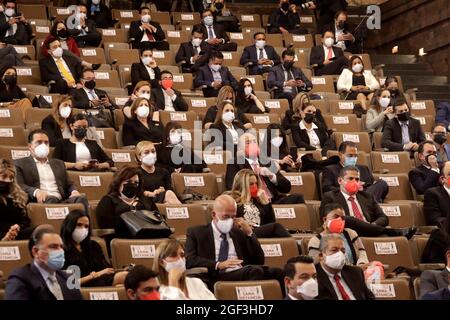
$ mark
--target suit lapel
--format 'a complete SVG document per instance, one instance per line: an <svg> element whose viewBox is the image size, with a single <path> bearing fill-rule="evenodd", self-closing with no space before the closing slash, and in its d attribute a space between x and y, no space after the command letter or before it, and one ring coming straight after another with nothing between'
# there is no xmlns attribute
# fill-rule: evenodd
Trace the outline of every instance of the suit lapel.
<svg viewBox="0 0 450 320"><path fill-rule="evenodd" d="M48 159L49 163L55 177L56 182L58 186L59 192L60 192L63 199L65 199L66 198L63 181L62 180L62 174L64 173L58 172L58 168L56 164L56 162L51 159Z"/></svg>
<svg viewBox="0 0 450 320"><path fill-rule="evenodd" d="M207 250L206 255L209 259L216 260L215 254L216 256L215 249L215 241L213 233L212 222L208 225L207 239L208 240L204 242L213 245L206 245L205 247Z"/></svg>
<svg viewBox="0 0 450 320"><path fill-rule="evenodd" d="M38 171L37 166L33 157L31 155L28 159L28 162L30 170L29 173L30 173L32 182L34 187L39 188L40 186L40 180Z"/></svg>
<svg viewBox="0 0 450 320"><path fill-rule="evenodd" d="M363 299L360 288L355 285L360 282L356 281L358 280L352 277L352 273L349 271L345 265L341 272L342 277L345 282L351 291L356 300L361 300Z"/></svg>
<svg viewBox="0 0 450 320"><path fill-rule="evenodd" d="M330 295L333 299L338 300L335 290L327 274L319 263L317 266L317 277L320 285L319 286L319 291L321 285L322 286L327 289ZM322 296L324 296L323 293Z"/></svg>
<svg viewBox="0 0 450 320"><path fill-rule="evenodd" d="M347 201L344 197L340 191L336 191L336 199L343 207L345 211L347 216L351 215L350 214L349 208L347 202Z"/></svg>
<svg viewBox="0 0 450 320"><path fill-rule="evenodd" d="M36 279L40 282L42 290L44 290L49 298L50 296L51 298L51 300L56 300L56 298L52 292L49 289L45 280L42 275L39 271L34 264L33 260L30 264L30 273L31 273L33 278Z"/></svg>
<svg viewBox="0 0 450 320"><path fill-rule="evenodd" d="M367 221L371 221L370 220L366 213L370 212L367 207L366 204L367 204L365 200L362 195L358 192L356 195L356 199L357 199L362 211L362 215L363 214Z"/></svg>

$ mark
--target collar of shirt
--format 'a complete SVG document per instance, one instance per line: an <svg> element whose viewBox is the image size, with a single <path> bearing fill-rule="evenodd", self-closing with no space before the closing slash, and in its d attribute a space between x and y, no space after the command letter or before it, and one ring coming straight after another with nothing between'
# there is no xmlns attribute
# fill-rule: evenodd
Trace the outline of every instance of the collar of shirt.
<svg viewBox="0 0 450 320"><path fill-rule="evenodd" d="M301 300L296 298L290 294L288 294L289 298L292 300Z"/></svg>
<svg viewBox="0 0 450 320"><path fill-rule="evenodd" d="M450 188L444 185L445 190L446 190L450 197ZM447 268L450 272L450 268L448 267Z"/></svg>
<svg viewBox="0 0 450 320"><path fill-rule="evenodd" d="M62 56L58 58L55 58L53 55L52 57L55 62L56 63L60 58L65 64L65 62Z"/></svg>
<svg viewBox="0 0 450 320"><path fill-rule="evenodd" d="M357 200L356 194L354 195L347 194L346 192L341 190L341 193L344 197L346 201L349 201L348 197L349 198L351 196L353 196L355 199L356 202Z"/></svg>
<svg viewBox="0 0 450 320"><path fill-rule="evenodd" d="M312 123L312 125L311 129L306 128L305 124L303 120L302 119L299 123L300 129L303 130L311 131L312 130L318 129L318 126L314 123Z"/></svg>
<svg viewBox="0 0 450 320"><path fill-rule="evenodd" d="M172 95L174 96L169 96L163 88L161 88L162 91L164 96L173 101L175 101L177 97L176 98L176 94Z"/></svg>
<svg viewBox="0 0 450 320"><path fill-rule="evenodd" d="M330 279L334 281L335 274L329 272L330 271L327 271L325 267L322 264L322 268L323 270L327 275ZM340 272L335 275L338 275L342 280L342 277L341 272Z"/></svg>
<svg viewBox="0 0 450 320"><path fill-rule="evenodd" d="M44 269L40 266L39 265L36 261L35 259L33 262L34 265L38 270L46 282L48 278L51 275L55 276L55 273L52 274L48 272L48 271Z"/></svg>
<svg viewBox="0 0 450 320"><path fill-rule="evenodd" d="M437 168L431 168L431 166L423 165L423 166L429 170L436 171L434 172L440 173L439 169Z"/></svg>
<svg viewBox="0 0 450 320"><path fill-rule="evenodd" d="M49 164L49 160L48 157L44 163L43 163L36 158L34 156L33 158L36 164L45 164L43 165L48 164Z"/></svg>
<svg viewBox="0 0 450 320"><path fill-rule="evenodd" d="M259 163L258 159L252 159L245 157L245 159L250 165L251 166L254 164L258 165L259 167Z"/></svg>

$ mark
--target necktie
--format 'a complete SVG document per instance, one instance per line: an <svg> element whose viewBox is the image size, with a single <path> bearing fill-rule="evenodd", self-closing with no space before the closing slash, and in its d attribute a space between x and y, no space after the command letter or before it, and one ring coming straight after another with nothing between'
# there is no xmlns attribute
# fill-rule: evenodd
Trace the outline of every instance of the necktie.
<svg viewBox="0 0 450 320"><path fill-rule="evenodd" d="M64 79L65 79L69 86L73 86L75 84L75 80L70 71L66 68L64 63L63 62L62 58L60 58L56 60L56 62L57 66Z"/></svg>
<svg viewBox="0 0 450 320"><path fill-rule="evenodd" d="M404 123L401 123L402 133L402 142L404 145L409 143L410 141L408 125L405 121Z"/></svg>
<svg viewBox="0 0 450 320"><path fill-rule="evenodd" d="M355 198L352 196L351 196L347 199L351 202L352 208L353 213L356 218L363 221L365 220L360 211L355 201Z"/></svg>
<svg viewBox="0 0 450 320"><path fill-rule="evenodd" d="M328 60L332 58L333 52L331 46L329 49L328 47L327 60Z"/></svg>
<svg viewBox="0 0 450 320"><path fill-rule="evenodd" d="M148 41L155 41L155 40L151 32L147 29L145 29L146 34L148 38Z"/></svg>
<svg viewBox="0 0 450 320"><path fill-rule="evenodd" d="M228 259L229 249L229 244L227 239L227 235L223 233L222 232L220 236L222 239L220 245L218 261L220 262L224 261Z"/></svg>
<svg viewBox="0 0 450 320"><path fill-rule="evenodd" d="M194 46L195 54L196 55L200 54L199 53L199 46Z"/></svg>
<svg viewBox="0 0 450 320"><path fill-rule="evenodd" d="M210 39L214 38L214 35L212 27L213 26L209 26L208 29L208 39Z"/></svg>
<svg viewBox="0 0 450 320"><path fill-rule="evenodd" d="M264 57L263 49L261 47L259 50L259 55L258 60L261 59L265 58Z"/></svg>
<svg viewBox="0 0 450 320"><path fill-rule="evenodd" d="M336 285L341 295L343 300L351 300L348 294L345 290L341 282L340 281L340 276L336 274L335 276L334 274L334 279L336 283Z"/></svg>
<svg viewBox="0 0 450 320"><path fill-rule="evenodd" d="M64 299L61 288L59 284L55 275L50 275L49 274L48 279L50 283L49 289L53 294L56 298L58 300L64 300Z"/></svg>
<svg viewBox="0 0 450 320"><path fill-rule="evenodd" d="M97 97L94 90L89 90L90 96L91 96L91 100L97 100Z"/></svg>

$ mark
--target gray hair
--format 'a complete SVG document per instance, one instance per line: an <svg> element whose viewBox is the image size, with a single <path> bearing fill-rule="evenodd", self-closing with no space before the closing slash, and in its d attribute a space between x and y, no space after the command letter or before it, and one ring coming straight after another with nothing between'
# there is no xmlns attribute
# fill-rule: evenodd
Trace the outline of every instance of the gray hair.
<svg viewBox="0 0 450 320"><path fill-rule="evenodd" d="M343 241L342 237L338 234L332 233L330 234L322 235L320 245L321 252L325 252L327 250L329 242L334 240L338 240Z"/></svg>

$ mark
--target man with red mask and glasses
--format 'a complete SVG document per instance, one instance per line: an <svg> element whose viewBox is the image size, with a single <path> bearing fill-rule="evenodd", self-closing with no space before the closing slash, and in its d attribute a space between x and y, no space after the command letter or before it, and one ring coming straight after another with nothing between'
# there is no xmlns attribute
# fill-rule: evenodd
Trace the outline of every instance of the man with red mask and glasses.
<svg viewBox="0 0 450 320"><path fill-rule="evenodd" d="M167 70L163 70L161 73L161 80L159 80L159 87L152 88L151 93L151 99L155 104L158 110L165 111L188 111L188 106L180 91L173 88L173 74Z"/></svg>
<svg viewBox="0 0 450 320"><path fill-rule="evenodd" d="M250 133L244 133L239 139L236 156L227 166L226 178L226 186L228 190L232 189L234 176L242 169L250 169L261 178L262 188L266 193L266 195L270 202L274 204L285 204L304 203L303 195L297 194L283 195L290 192L291 188L291 184L289 180L283 176L275 162L267 157L267 150L260 150L256 137Z"/></svg>
<svg viewBox="0 0 450 320"><path fill-rule="evenodd" d="M402 229L386 228L388 224L388 218L374 199L373 196L364 191L362 183L360 181L360 173L358 168L354 166L346 166L340 172L338 180L341 189L327 192L323 196L320 209L321 216L324 217L325 206L330 203L338 203L344 208L345 214L344 218L346 227L355 230L360 236L369 237L374 237L383 235L392 236L404 236L410 239L418 229L414 227Z"/></svg>

